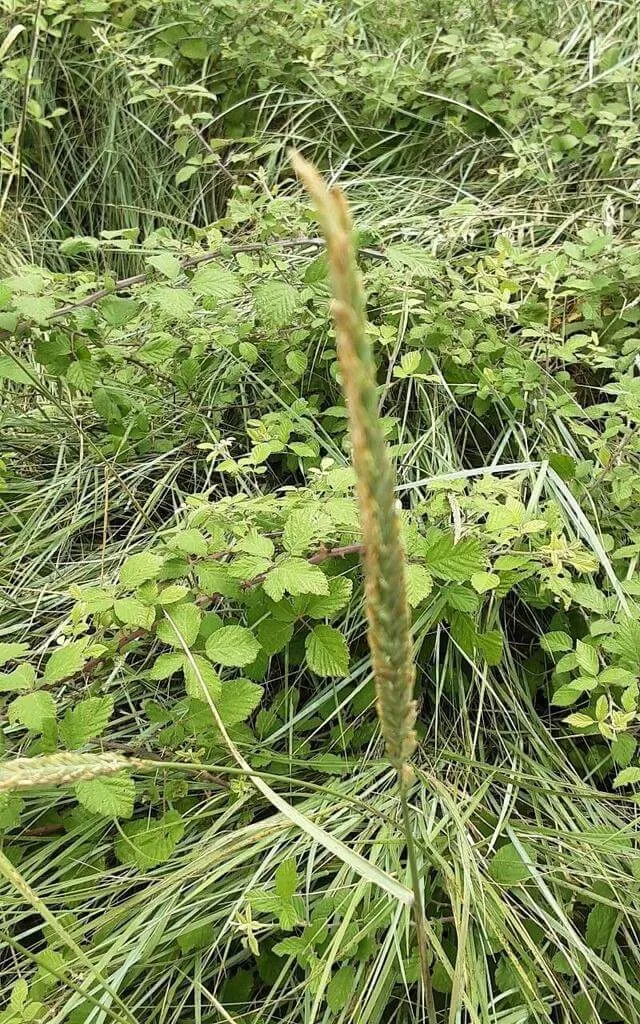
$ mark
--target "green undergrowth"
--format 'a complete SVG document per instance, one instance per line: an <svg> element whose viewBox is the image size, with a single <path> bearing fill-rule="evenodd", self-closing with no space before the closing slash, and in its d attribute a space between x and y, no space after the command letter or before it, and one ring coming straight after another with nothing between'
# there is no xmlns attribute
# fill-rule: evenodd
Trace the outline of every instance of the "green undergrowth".
<svg viewBox="0 0 640 1024"><path fill-rule="evenodd" d="M636 12L633 4L292 4L83 3L3 4L0 170L0 688L2 700L2 1022L141 1023L424 1021L415 935L403 896L409 883L394 774L382 759L362 606L361 539L329 301L328 270L316 224L285 160L291 142L342 181L355 213L383 423L397 469L417 671L419 749L410 797L423 888L437 1021L505 1024L639 1022L640 851L637 822L640 647L638 297ZM64 765L100 753L122 757L118 773L20 789L7 781L13 759L62 755Z"/></svg>

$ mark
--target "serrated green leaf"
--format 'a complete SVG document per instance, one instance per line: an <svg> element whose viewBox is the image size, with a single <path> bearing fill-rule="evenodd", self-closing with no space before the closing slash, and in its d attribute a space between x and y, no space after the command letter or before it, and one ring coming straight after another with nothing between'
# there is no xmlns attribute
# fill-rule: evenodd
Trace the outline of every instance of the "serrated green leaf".
<svg viewBox="0 0 640 1024"><path fill-rule="evenodd" d="M68 368L66 373L66 377L69 383L79 390L87 392L93 391L100 377L100 368L96 363L90 360L76 360L71 363Z"/></svg>
<svg viewBox="0 0 640 1024"><path fill-rule="evenodd" d="M353 581L345 576L328 577L329 594L325 596L308 596L304 614L312 618L331 618L348 605L353 589Z"/></svg>
<svg viewBox="0 0 640 1024"><path fill-rule="evenodd" d="M575 713L564 719L565 722L575 728L584 728L594 726L594 721L589 716L581 713Z"/></svg>
<svg viewBox="0 0 640 1024"><path fill-rule="evenodd" d="M326 576L318 565L311 564L304 559L290 557L274 567L267 575L263 585L265 593L275 601L280 601L286 593L295 596L310 594L329 596L329 584Z"/></svg>
<svg viewBox="0 0 640 1024"><path fill-rule="evenodd" d="M89 811L110 818L130 818L133 813L135 797L135 784L128 774L121 773L111 776L106 776L78 782L75 786L75 794L78 801Z"/></svg>
<svg viewBox="0 0 640 1024"><path fill-rule="evenodd" d="M157 578L163 566L163 558L151 552L142 552L127 558L123 564L120 573L120 581L123 586L133 590L146 581Z"/></svg>
<svg viewBox="0 0 640 1024"><path fill-rule="evenodd" d="M28 985L25 979L21 978L12 987L9 1001L11 1009L15 1012L19 1012L24 1006L28 997Z"/></svg>
<svg viewBox="0 0 640 1024"><path fill-rule="evenodd" d="M542 649L549 653L561 653L573 650L573 642L570 636L566 632L560 631L554 631L541 636L540 643Z"/></svg>
<svg viewBox="0 0 640 1024"><path fill-rule="evenodd" d="M199 632L202 618L202 613L200 609L194 602L171 605L164 613L167 617L159 622L156 629L156 634L161 641L182 651L185 645L189 648L195 643Z"/></svg>
<svg viewBox="0 0 640 1024"><path fill-rule="evenodd" d="M530 878L531 872L514 845L509 842L498 850L493 856L489 864L489 873L492 879L505 887L509 887L525 881ZM528 843L521 843L522 847L530 860L535 862L536 858L535 850Z"/></svg>
<svg viewBox="0 0 640 1024"><path fill-rule="evenodd" d="M141 307L137 301L116 296L109 296L101 301L98 306L99 311L104 320L111 326L115 327L119 327L123 326L134 318L138 313Z"/></svg>
<svg viewBox="0 0 640 1024"><path fill-rule="evenodd" d="M305 762L312 770L321 772L325 774L340 776L345 775L348 770L348 765L341 756L329 752L320 754Z"/></svg>
<svg viewBox="0 0 640 1024"><path fill-rule="evenodd" d="M24 808L24 801L18 794L14 793L0 792L0 830L6 830L14 828L20 824L20 819L21 813Z"/></svg>
<svg viewBox="0 0 640 1024"><path fill-rule="evenodd" d="M188 181L198 172L199 168L197 165L186 164L175 173L174 178L176 185L180 185Z"/></svg>
<svg viewBox="0 0 640 1024"><path fill-rule="evenodd" d="M59 982L60 971L64 973L67 966L65 958L59 951L49 946L36 955L36 960L38 967L31 984L31 996L38 999L55 987ZM30 1013L23 1012L24 1020L34 1020L41 1019L37 1011L31 1016L32 1008L37 1005L42 1008L42 1004L29 1003L25 1009Z"/></svg>
<svg viewBox="0 0 640 1024"><path fill-rule="evenodd" d="M318 456L318 451L311 444L295 441L289 443L288 447L291 452L297 455L301 458L314 458Z"/></svg>
<svg viewBox="0 0 640 1024"><path fill-rule="evenodd" d="M492 630L484 633L480 633L476 634L475 641L478 648L484 657L488 665L493 667L499 665L502 659L503 649L503 635L497 630Z"/></svg>
<svg viewBox="0 0 640 1024"><path fill-rule="evenodd" d="M205 949L212 945L212 925L198 925L185 932L181 932L177 937L178 944L182 953L186 954L196 950Z"/></svg>
<svg viewBox="0 0 640 1024"><path fill-rule="evenodd" d="M465 613L473 613L478 609L480 601L477 593L469 587L458 584L450 584L441 588L440 593L445 600L448 606L453 610Z"/></svg>
<svg viewBox="0 0 640 1024"><path fill-rule="evenodd" d="M409 242L398 242L387 247L386 256L391 266L395 269L407 269L418 276L430 276L437 271L438 263L436 259L428 249Z"/></svg>
<svg viewBox="0 0 640 1024"><path fill-rule="evenodd" d="M19 659L29 652L29 645L26 643L15 643L0 643L0 667L3 667L7 662Z"/></svg>
<svg viewBox="0 0 640 1024"><path fill-rule="evenodd" d="M188 595L189 591L187 587L179 584L171 584L158 593L158 603L164 606L169 606L184 599Z"/></svg>
<svg viewBox="0 0 640 1024"><path fill-rule="evenodd" d="M264 690L259 684L246 679L236 679L223 683L221 694L215 705L225 726L230 727L245 721L260 704Z"/></svg>
<svg viewBox="0 0 640 1024"><path fill-rule="evenodd" d="M55 301L52 297L48 296L16 295L13 300L14 307L17 313L22 317L41 325L46 325L49 319L55 311Z"/></svg>
<svg viewBox="0 0 640 1024"><path fill-rule="evenodd" d="M627 785L634 785L640 782L640 767L634 767L625 768L617 774L613 783L614 788L618 788Z"/></svg>
<svg viewBox="0 0 640 1024"><path fill-rule="evenodd" d="M285 523L282 540L284 548L292 555L301 555L306 553L312 545L314 540L318 535L318 523L320 518L316 509L300 509L292 512ZM328 527L331 522L327 521Z"/></svg>
<svg viewBox="0 0 640 1024"><path fill-rule="evenodd" d="M573 705L581 696L584 691L583 688L575 686L571 683L560 686L554 693L551 700L552 706L561 707L567 707Z"/></svg>
<svg viewBox="0 0 640 1024"><path fill-rule="evenodd" d="M601 684L611 686L627 687L633 685L637 680L636 674L628 670L623 669L618 666L610 666L598 674L598 679Z"/></svg>
<svg viewBox="0 0 640 1024"><path fill-rule="evenodd" d="M214 703L217 703L221 694L222 684L218 673L208 660L201 655L192 654L190 658L184 657L184 675L186 692L191 697L206 702L206 695L203 691L203 685Z"/></svg>
<svg viewBox="0 0 640 1024"><path fill-rule="evenodd" d="M272 560L274 555L275 549L273 541L269 538L252 531L240 539L236 544L236 550L244 552L248 554L268 560Z"/></svg>
<svg viewBox="0 0 640 1024"><path fill-rule="evenodd" d="M291 640L294 632L294 625L290 622L276 620L271 615L268 618L259 623L254 627L256 635L264 653L270 657L284 650Z"/></svg>
<svg viewBox="0 0 640 1024"><path fill-rule="evenodd" d="M211 634L223 626L223 621L220 615L214 611L208 611L203 616L202 622L199 633L199 639L205 641L206 641Z"/></svg>
<svg viewBox="0 0 640 1024"><path fill-rule="evenodd" d="M588 946L593 949L603 949L608 945L616 927L618 918L618 912L616 908L601 904L597 904L591 910L587 918L586 933L586 941Z"/></svg>
<svg viewBox="0 0 640 1024"><path fill-rule="evenodd" d="M411 350L402 355L399 365L395 365L393 369L393 376L397 379L405 379L411 376L417 372L422 358L421 352L415 350Z"/></svg>
<svg viewBox="0 0 640 1024"><path fill-rule="evenodd" d="M614 762L622 768L629 766L635 754L637 747L637 739L629 733L620 733L612 743L611 752Z"/></svg>
<svg viewBox="0 0 640 1024"><path fill-rule="evenodd" d="M290 370L297 376L301 376L307 370L308 360L306 355L307 354L299 350L290 350L286 356L286 363Z"/></svg>
<svg viewBox="0 0 640 1024"><path fill-rule="evenodd" d="M253 296L254 304L258 318L267 326L276 329L289 325L292 317L299 305L300 300L298 291L291 285L285 282L272 280L255 288Z"/></svg>
<svg viewBox="0 0 640 1024"><path fill-rule="evenodd" d="M241 554L229 562L227 566L229 574L234 579L246 581L251 580L261 575L270 569L272 564L271 560L259 556L248 554Z"/></svg>
<svg viewBox="0 0 640 1024"><path fill-rule="evenodd" d="M6 673L0 673L0 692L9 692L19 690L31 690L35 682L35 669L31 664L23 663L15 668L12 672Z"/></svg>
<svg viewBox="0 0 640 1024"><path fill-rule="evenodd" d="M424 566L414 563L409 563L406 568L406 582L407 600L410 607L415 608L425 599L429 596L433 588L433 579L430 573Z"/></svg>
<svg viewBox="0 0 640 1024"><path fill-rule="evenodd" d="M272 951L277 957L294 956L303 956L310 945L306 939L301 936L296 937L289 937L280 941L273 946Z"/></svg>
<svg viewBox="0 0 640 1024"><path fill-rule="evenodd" d="M594 647L581 640L577 640L576 645L576 658L578 666L582 671L593 676L597 675L599 666L598 655Z"/></svg>
<svg viewBox="0 0 640 1024"><path fill-rule="evenodd" d="M577 657L573 651L560 658L555 667L555 671L556 675L562 675L578 667Z"/></svg>
<svg viewBox="0 0 640 1024"><path fill-rule="evenodd" d="M81 671L87 659L85 651L87 645L85 640L77 640L57 649L50 656L46 664L43 677L43 683L52 684L72 676Z"/></svg>
<svg viewBox="0 0 640 1024"><path fill-rule="evenodd" d="M605 615L608 609L609 601L599 588L592 584L577 581L572 588L572 600L577 603L600 615Z"/></svg>
<svg viewBox="0 0 640 1024"><path fill-rule="evenodd" d="M318 625L308 634L305 643L308 667L319 676L328 677L344 677L348 674L349 666L349 651L347 642L343 634L333 627L326 625Z"/></svg>
<svg viewBox="0 0 640 1024"><path fill-rule="evenodd" d="M18 723L26 727L29 731L37 733L42 732L47 721L55 719L56 711L55 702L51 694L45 691L35 691L23 695L12 701L8 708L8 719L10 723Z"/></svg>
<svg viewBox="0 0 640 1024"><path fill-rule="evenodd" d="M495 589L500 585L500 577L493 573L482 571L474 573L470 578L471 585L477 593L482 594Z"/></svg>
<svg viewBox="0 0 640 1024"><path fill-rule="evenodd" d="M207 657L214 663L226 666L242 667L254 661L260 649L260 644L253 632L245 627L238 625L230 625L218 629L207 639L206 646Z"/></svg>
<svg viewBox="0 0 640 1024"><path fill-rule="evenodd" d="M75 750L85 745L89 740L101 735L107 725L113 711L113 701L110 696L103 697L90 697L80 702L68 710L59 726L59 735L62 742L68 750Z"/></svg>
<svg viewBox="0 0 640 1024"><path fill-rule="evenodd" d="M477 644L477 636L474 621L469 615L458 612L453 612L450 616L449 623L451 636L454 642L470 657L474 656Z"/></svg>
<svg viewBox="0 0 640 1024"><path fill-rule="evenodd" d="M180 531L171 538L171 546L185 553L200 557L204 557L207 553L207 543L205 538L200 530L193 528Z"/></svg>
<svg viewBox="0 0 640 1024"><path fill-rule="evenodd" d="M161 364L173 358L178 350L181 348L182 343L171 335L167 333L162 333L150 337L148 341L140 348L138 353L139 357L152 366Z"/></svg>
<svg viewBox="0 0 640 1024"><path fill-rule="evenodd" d="M0 358L0 381L5 380L20 384L33 385L33 381L27 372L19 363L9 356Z"/></svg>
<svg viewBox="0 0 640 1024"><path fill-rule="evenodd" d="M107 423L119 423L122 419L122 411L113 390L102 387L97 387L93 392L91 398L93 406L98 415L104 419Z"/></svg>
<svg viewBox="0 0 640 1024"><path fill-rule="evenodd" d="M155 617L155 608L145 605L137 599L132 597L119 599L114 602L114 611L118 618L123 624L140 627L146 629L150 629L153 624Z"/></svg>
<svg viewBox="0 0 640 1024"><path fill-rule="evenodd" d="M427 567L432 574L440 578L457 582L467 582L475 574L484 570L486 562L486 558L478 541L474 538L461 539L456 545L452 534L442 534L428 545L425 554L426 563Z"/></svg>
<svg viewBox="0 0 640 1024"><path fill-rule="evenodd" d="M215 563L201 563L196 569L199 585L204 594L211 596L219 595L233 598L239 595L240 589L238 581L231 576L227 566Z"/></svg>
<svg viewBox="0 0 640 1024"><path fill-rule="evenodd" d="M606 649L619 655L623 661L625 667L630 667L635 670L640 669L640 623L631 618L626 618L617 625L615 635L606 639Z"/></svg>
<svg viewBox="0 0 640 1024"><path fill-rule="evenodd" d="M181 271L181 266L180 262L175 256L168 253L159 253L159 254L148 257L146 261L148 265L152 267L165 277L172 279L178 277Z"/></svg>
<svg viewBox="0 0 640 1024"><path fill-rule="evenodd" d="M182 670L183 664L183 654L176 652L162 654L156 659L149 672L149 678L153 680L163 680L169 678L173 675Z"/></svg>
<svg viewBox="0 0 640 1024"><path fill-rule="evenodd" d="M348 1005L354 991L356 977L354 968L350 965L344 965L338 969L331 979L327 987L326 994L327 1003L330 1010L333 1014L337 1015L341 1014Z"/></svg>
<svg viewBox="0 0 640 1024"><path fill-rule="evenodd" d="M563 452L553 452L548 455L549 466L564 480L569 480L574 477L576 468L576 461L569 455Z"/></svg>
<svg viewBox="0 0 640 1024"><path fill-rule="evenodd" d="M295 859L291 858L287 858L281 862L276 871L275 878L275 890L278 897L285 898L295 894L298 883L298 876Z"/></svg>
<svg viewBox="0 0 640 1024"><path fill-rule="evenodd" d="M277 910L278 921L279 925L282 930L292 930L298 925L303 923L305 915L305 907L304 902L300 896L294 896L286 898L279 898Z"/></svg>
<svg viewBox="0 0 640 1024"><path fill-rule="evenodd" d="M162 312L168 320L180 322L188 320L195 308L195 300L190 291L180 287L172 287L167 285L150 288L145 295L145 299L154 307Z"/></svg>
<svg viewBox="0 0 640 1024"><path fill-rule="evenodd" d="M184 834L184 824L181 816L176 810L171 810L159 818L145 818L123 825L122 833L115 842L115 855L120 863L133 865L142 870L147 870L167 861L173 853L177 844Z"/></svg>
<svg viewBox="0 0 640 1024"><path fill-rule="evenodd" d="M219 302L227 301L236 297L242 293L242 285L238 275L216 263L209 263L196 271L191 282L191 287L196 294L210 297Z"/></svg>

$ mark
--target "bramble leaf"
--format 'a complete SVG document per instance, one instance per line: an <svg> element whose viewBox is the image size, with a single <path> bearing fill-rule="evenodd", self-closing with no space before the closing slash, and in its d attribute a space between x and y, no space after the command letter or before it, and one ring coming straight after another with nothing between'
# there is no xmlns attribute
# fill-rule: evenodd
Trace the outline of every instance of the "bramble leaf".
<svg viewBox="0 0 640 1024"><path fill-rule="evenodd" d="M75 795L79 802L89 811L107 817L131 818L133 812L135 793L135 783L125 772L111 776L106 776L78 782L75 786Z"/></svg>
<svg viewBox="0 0 640 1024"><path fill-rule="evenodd" d="M159 622L156 629L157 636L163 642L182 651L185 645L189 648L196 642L202 619L202 613L200 609L194 602L172 605L164 613L167 617Z"/></svg>
<svg viewBox="0 0 640 1024"><path fill-rule="evenodd" d="M632 785L640 783L640 767L626 767L616 775L613 784L614 788L618 788L625 785Z"/></svg>
<svg viewBox="0 0 640 1024"><path fill-rule="evenodd" d="M211 663L201 655L193 654L189 658L184 655L183 664L186 693L190 696L205 702L207 697L203 691L204 686L212 699L216 704L221 694L222 685L219 675Z"/></svg>
<svg viewBox="0 0 640 1024"><path fill-rule="evenodd" d="M253 632L245 627L238 625L230 625L219 628L207 639L206 646L207 656L212 662L226 666L242 667L254 661L260 649L260 644Z"/></svg>
<svg viewBox="0 0 640 1024"><path fill-rule="evenodd" d="M216 706L224 725L230 727L245 721L260 703L263 695L263 687L258 684L246 679L236 679L223 683L220 696L216 702Z"/></svg>
<svg viewBox="0 0 640 1024"><path fill-rule="evenodd" d="M184 824L181 816L176 810L170 810L159 818L145 818L123 825L122 833L115 842L115 853L119 863L133 865L142 870L147 870L167 861L171 856L184 833Z"/></svg>
<svg viewBox="0 0 640 1024"><path fill-rule="evenodd" d="M26 643L0 643L0 667L3 667L8 661L15 660L20 658L29 651L29 645Z"/></svg>
<svg viewBox="0 0 640 1024"><path fill-rule="evenodd" d="M68 709L59 726L59 737L68 750L75 750L83 746L90 740L102 734L113 712L113 701L110 696L103 697L91 697L81 701L72 708Z"/></svg>
<svg viewBox="0 0 640 1024"><path fill-rule="evenodd" d="M337 576L328 578L329 594L325 596L321 595L315 595L308 597L305 610L305 614L313 618L329 618L335 615L347 605L351 597L353 586L352 580L344 576Z"/></svg>
<svg viewBox="0 0 640 1024"><path fill-rule="evenodd" d="M592 908L587 918L586 933L586 941L588 946L593 949L603 949L608 945L617 923L618 917L618 912L615 907L600 903Z"/></svg>
<svg viewBox="0 0 640 1024"><path fill-rule="evenodd" d="M418 606L431 593L433 586L433 579L430 572L422 565L415 563L409 563L406 568L406 578L407 600L409 605L413 608Z"/></svg>
<svg viewBox="0 0 640 1024"><path fill-rule="evenodd" d="M465 582L470 580L475 574L485 570L486 558L477 538L465 538L456 543L452 534L442 533L427 545L425 552L426 566L432 574L440 578L456 582Z"/></svg>
<svg viewBox="0 0 640 1024"><path fill-rule="evenodd" d="M120 621L124 624L143 628L150 629L155 619L155 611L153 607L145 605L137 599L132 597L119 599L114 602L114 611Z"/></svg>
<svg viewBox="0 0 640 1024"><path fill-rule="evenodd" d="M157 578L163 565L163 558L151 552L142 552L131 556L126 559L120 571L120 581L123 586L133 590L148 580Z"/></svg>
<svg viewBox="0 0 640 1024"><path fill-rule="evenodd" d="M356 976L354 968L350 965L343 965L333 976L327 987L326 994L327 1003L329 1008L332 1013L337 1015L341 1013L349 1003L349 1001L354 991L355 981Z"/></svg>
<svg viewBox="0 0 640 1024"><path fill-rule="evenodd" d="M531 871L522 858L520 853L510 841L498 850L493 856L489 865L489 873L492 879L505 887L509 887L525 881L531 877ZM535 861L536 857L535 851L528 843L521 843L522 847L530 860Z"/></svg>
<svg viewBox="0 0 640 1024"><path fill-rule="evenodd" d="M238 296L243 292L239 277L231 271L215 263L209 263L196 271L191 281L191 288L197 295L209 296L218 302L227 301Z"/></svg>
<svg viewBox="0 0 640 1024"><path fill-rule="evenodd" d="M295 860L292 858L288 858L281 862L276 871L275 878L275 886L276 894L280 897L291 897L296 891L298 881L298 877Z"/></svg>
<svg viewBox="0 0 640 1024"><path fill-rule="evenodd" d="M280 601L285 593L295 596L310 594L329 596L329 586L327 578L318 565L311 564L303 558L289 557L269 571L263 584L265 593L275 601Z"/></svg>
<svg viewBox="0 0 640 1024"><path fill-rule="evenodd" d="M288 325L300 302L299 293L293 286L285 282L272 280L255 288L253 296L254 303L258 317L266 326L277 329Z"/></svg>
<svg viewBox="0 0 640 1024"><path fill-rule="evenodd" d="M308 665L316 674L325 677L343 677L348 674L349 666L349 651L347 642L343 634L333 627L326 625L317 625L307 637L305 643Z"/></svg>
<svg viewBox="0 0 640 1024"><path fill-rule="evenodd" d="M149 678L153 680L163 680L169 678L183 668L183 653L162 653L155 661L149 672Z"/></svg>
<svg viewBox="0 0 640 1024"><path fill-rule="evenodd" d="M33 688L35 681L35 669L30 663L22 663L15 668L12 672L4 673L0 673L0 692L8 692L16 690L29 690Z"/></svg>
<svg viewBox="0 0 640 1024"><path fill-rule="evenodd" d="M78 640L57 649L50 656L46 664L42 681L46 684L52 684L72 676L81 671L86 661L85 649L87 645L86 640Z"/></svg>
<svg viewBox="0 0 640 1024"><path fill-rule="evenodd" d="M8 708L8 718L10 723L18 722L32 732L42 732L47 721L55 719L56 707L52 695L46 691L39 690L21 696L12 701Z"/></svg>

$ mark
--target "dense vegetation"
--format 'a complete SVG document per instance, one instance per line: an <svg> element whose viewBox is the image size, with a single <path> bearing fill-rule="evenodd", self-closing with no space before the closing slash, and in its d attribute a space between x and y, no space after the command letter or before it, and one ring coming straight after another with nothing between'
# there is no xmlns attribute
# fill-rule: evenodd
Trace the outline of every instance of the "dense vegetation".
<svg viewBox="0 0 640 1024"><path fill-rule="evenodd" d="M406 899L410 882L394 772L382 752L363 614L362 548L345 408L330 316L327 260L313 210L291 171L292 144L343 186L354 212L385 434L396 463L413 623L419 744L409 798L426 915L436 1019L451 1024L640 1023L640 838L637 825L640 646L640 300L638 9L634 0L445 0L422 4L409 0L164 0L0 0L0 684L2 713L0 1022L176 1024L424 1021L415 933Z"/></svg>

